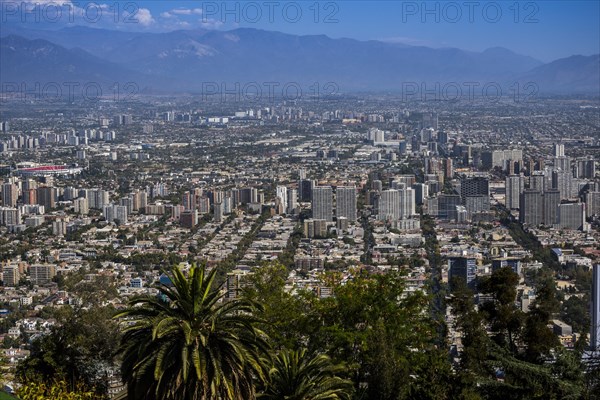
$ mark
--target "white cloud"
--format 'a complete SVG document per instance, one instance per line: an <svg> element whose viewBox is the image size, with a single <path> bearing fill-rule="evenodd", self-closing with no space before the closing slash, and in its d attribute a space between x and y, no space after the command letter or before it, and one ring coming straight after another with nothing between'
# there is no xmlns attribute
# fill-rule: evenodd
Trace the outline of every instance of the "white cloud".
<svg viewBox="0 0 600 400"><path fill-rule="evenodd" d="M171 13L178 15L190 15L194 14L201 15L202 13L202 9L198 8L194 8L196 9L177 9L171 10Z"/></svg>
<svg viewBox="0 0 600 400"><path fill-rule="evenodd" d="M140 25L144 26L148 26L154 23L155 21L149 9L143 8L139 8L136 13L134 18L136 18L140 24Z"/></svg>
<svg viewBox="0 0 600 400"><path fill-rule="evenodd" d="M223 26L223 22L219 20L209 18L207 19L203 19L199 20L200 22L200 26L205 29L214 30L221 28Z"/></svg>
<svg viewBox="0 0 600 400"><path fill-rule="evenodd" d="M188 9L184 8L177 8L179 9L174 9L161 13L161 17L166 18L173 18L174 16L183 15L202 15L203 11L201 8Z"/></svg>

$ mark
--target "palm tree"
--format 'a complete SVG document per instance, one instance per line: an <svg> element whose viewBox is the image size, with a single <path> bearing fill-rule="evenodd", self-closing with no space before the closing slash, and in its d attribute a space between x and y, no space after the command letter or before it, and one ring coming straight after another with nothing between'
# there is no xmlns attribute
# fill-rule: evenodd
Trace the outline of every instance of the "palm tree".
<svg viewBox="0 0 600 400"><path fill-rule="evenodd" d="M130 300L128 309L115 316L122 319L124 329L120 349L122 357L122 376L128 387L128 399L237 400L255 399L254 380L265 380L264 356L269 352L265 334L255 327L259 321L253 314L257 306L248 301L242 300L221 303L219 290L212 289L216 268L206 275L204 267L192 266L187 278L179 268L173 268L172 285L160 285L160 297L145 296Z"/></svg>
<svg viewBox="0 0 600 400"><path fill-rule="evenodd" d="M259 395L259 399L270 400L342 400L351 398L353 391L352 382L341 378L335 375L344 369L339 366L333 365L330 358L323 354L308 356L306 349L298 351L283 350L277 356L269 373L269 380L265 391Z"/></svg>

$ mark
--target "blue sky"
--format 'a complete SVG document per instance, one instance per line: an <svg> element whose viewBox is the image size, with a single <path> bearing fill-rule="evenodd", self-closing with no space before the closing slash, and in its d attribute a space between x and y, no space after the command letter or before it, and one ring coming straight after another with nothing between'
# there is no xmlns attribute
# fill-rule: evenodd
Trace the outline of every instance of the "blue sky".
<svg viewBox="0 0 600 400"><path fill-rule="evenodd" d="M124 30L151 31L167 31L177 29L233 29L237 27L250 27L296 34L324 34L336 38L345 37L363 40L380 40L435 47L456 47L468 50L479 51L498 45L539 59L545 62L575 54L600 54L600 1L467 1L325 1L243 1L239 2L205 1L127 1L99 0L95 2L71 0L6 0L1 0L2 23L25 25L29 28L50 29L76 24ZM32 15L22 16L24 3L45 7L37 21ZM49 4L59 4L72 9L73 19L62 13L60 19ZM103 18L96 20L99 9ZM82 18L83 11L88 13L87 18Z"/></svg>

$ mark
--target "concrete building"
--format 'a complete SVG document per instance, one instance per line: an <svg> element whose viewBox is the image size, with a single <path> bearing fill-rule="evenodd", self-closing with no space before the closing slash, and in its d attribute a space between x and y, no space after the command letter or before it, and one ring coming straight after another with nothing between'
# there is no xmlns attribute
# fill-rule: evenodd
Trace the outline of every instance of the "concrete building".
<svg viewBox="0 0 600 400"><path fill-rule="evenodd" d="M51 282L56 275L56 267L53 265L40 264L34 265L36 264L29 266L29 272L32 283L37 284L45 284Z"/></svg>
<svg viewBox="0 0 600 400"><path fill-rule="evenodd" d="M490 169L496 167L503 167L506 161L515 161L522 162L523 156L522 150L518 149L511 150L502 150L486 151L482 153L481 158L482 164L484 168Z"/></svg>
<svg viewBox="0 0 600 400"><path fill-rule="evenodd" d="M357 192L356 187L345 187L341 186L336 188L336 217L339 218L341 217L345 218L349 221L356 221L357 215Z"/></svg>
<svg viewBox="0 0 600 400"><path fill-rule="evenodd" d="M586 209L586 216L590 217L600 215L600 192L596 191L593 191L586 193L585 197Z"/></svg>
<svg viewBox="0 0 600 400"><path fill-rule="evenodd" d="M289 214L295 214L298 207L298 193L297 189L289 188L287 190L287 208L286 212Z"/></svg>
<svg viewBox="0 0 600 400"><path fill-rule="evenodd" d="M460 279L464 281L469 287L473 288L475 284L477 266L477 262L475 258L471 257L466 257L462 256L460 257L452 257L448 258L448 264L449 280L451 284L454 279Z"/></svg>
<svg viewBox="0 0 600 400"><path fill-rule="evenodd" d="M585 203L575 202L577 203L565 203L559 204L558 209L558 227L562 229L585 230L586 219L585 214Z"/></svg>
<svg viewBox="0 0 600 400"><path fill-rule="evenodd" d="M277 186L276 189L276 196L279 200L280 204L281 204L284 211L285 212L287 212L288 208L288 195L287 197L288 188L284 186Z"/></svg>
<svg viewBox="0 0 600 400"><path fill-rule="evenodd" d="M329 221L333 221L333 194L331 186L315 186L312 190L312 215L313 219Z"/></svg>
<svg viewBox="0 0 600 400"><path fill-rule="evenodd" d="M524 178L519 175L512 175L505 178L505 205L507 209L519 209L520 194L524 191Z"/></svg>
<svg viewBox="0 0 600 400"><path fill-rule="evenodd" d="M560 191L555 189L551 189L544 192L543 197L543 224L549 226L553 226L558 223L558 207L560 203Z"/></svg>
<svg viewBox="0 0 600 400"><path fill-rule="evenodd" d="M379 198L377 202L377 219L386 221L391 220L396 220L400 219L400 194L398 190L394 189L390 189L381 191Z"/></svg>
<svg viewBox="0 0 600 400"><path fill-rule="evenodd" d="M519 222L533 226L539 226L543 221L543 197L540 191L530 189L527 189L520 195Z"/></svg>
<svg viewBox="0 0 600 400"><path fill-rule="evenodd" d="M489 179L484 177L469 177L463 176L460 181L460 191L461 201L464 206L467 196L489 196Z"/></svg>
<svg viewBox="0 0 600 400"><path fill-rule="evenodd" d="M567 199L572 197L572 185L573 175L571 171L553 170L552 173L552 188L558 190L560 193L561 199Z"/></svg>
<svg viewBox="0 0 600 400"><path fill-rule="evenodd" d="M8 265L3 267L3 282L4 286L12 287L17 286L20 280L20 271L18 265Z"/></svg>
<svg viewBox="0 0 600 400"><path fill-rule="evenodd" d="M4 183L2 186L2 195L3 205L6 207L16 207L18 198L18 186L13 183Z"/></svg>

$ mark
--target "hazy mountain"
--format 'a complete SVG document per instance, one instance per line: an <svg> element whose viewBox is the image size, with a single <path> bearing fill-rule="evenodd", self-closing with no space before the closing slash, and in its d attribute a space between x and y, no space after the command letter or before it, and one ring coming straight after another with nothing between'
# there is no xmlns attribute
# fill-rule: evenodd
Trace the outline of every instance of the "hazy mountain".
<svg viewBox="0 0 600 400"><path fill-rule="evenodd" d="M556 60L550 63L535 68L523 75L520 80L530 80L536 83L542 92L569 93L587 93L600 94L600 54L589 56L577 55Z"/></svg>
<svg viewBox="0 0 600 400"><path fill-rule="evenodd" d="M123 67L93 56L84 50L78 49L68 49L45 40L37 39L29 40L19 36L11 35L0 39L0 65L3 81L36 82L69 81L85 82L97 81L103 83L113 81L115 76L121 76L125 78L133 78L135 74Z"/></svg>
<svg viewBox="0 0 600 400"><path fill-rule="evenodd" d="M0 77L3 84L12 83L20 84L25 83L28 90L34 89L36 84L43 86L54 82L63 90L63 94L68 94L70 82L77 82L80 86L75 89L76 93L80 93L84 85L100 84L103 94L109 95L113 92L115 83L122 86L129 82L135 82L141 91L147 90L147 83L153 80L147 76L119 65L94 56L79 48L68 49L45 40L39 39L30 40L16 35L10 35L0 39ZM52 96L56 89L48 86L48 94ZM90 95L97 95L91 87Z"/></svg>
<svg viewBox="0 0 600 400"><path fill-rule="evenodd" d="M133 78L144 82L151 76L153 89L169 91L201 91L204 82L226 82L229 88L235 83L245 84L255 82L262 86L267 82L278 82L280 86L294 82L306 87L317 83L322 88L328 82L335 82L342 92L357 90L378 90L401 91L405 84L443 85L453 83L461 85L465 82L508 82L517 78L537 81L537 73L548 89L555 87L568 87L570 81L579 88L586 88L587 81L577 69L586 68L586 77L593 72L593 65L575 63L562 66L573 76L565 82L565 74L553 74L543 67L554 68L530 57L517 54L507 49L495 47L481 52L471 52L453 48L437 49L376 41L361 41L350 39L333 39L323 35L300 36L247 28L236 29L231 31L183 30L164 33L145 33L121 32L81 27L73 27L50 32L30 30L21 31L29 39L44 37L47 41L19 39L13 36L1 39L3 52L8 39L14 49L7 59L3 55L2 66L15 73L20 70L19 64L24 62L26 75L35 78L49 73L54 74L53 79L68 78L75 72L83 79L90 80L90 76L103 77L110 81L124 81ZM40 53L36 46L47 47L55 43L55 51L48 61L50 68L46 68L35 56Z"/></svg>

